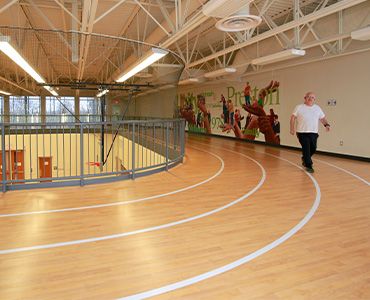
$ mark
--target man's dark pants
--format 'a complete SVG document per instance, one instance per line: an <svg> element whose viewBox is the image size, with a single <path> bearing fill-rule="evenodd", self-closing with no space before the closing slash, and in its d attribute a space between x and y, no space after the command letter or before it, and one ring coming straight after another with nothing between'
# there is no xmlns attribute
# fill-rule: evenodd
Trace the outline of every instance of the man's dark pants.
<svg viewBox="0 0 370 300"><path fill-rule="evenodd" d="M302 147L302 159L304 163L307 168L312 168L312 158L311 160L312 155L316 152L318 135L317 133L313 133L307 132L309 133L297 133L298 138L300 143Z"/></svg>

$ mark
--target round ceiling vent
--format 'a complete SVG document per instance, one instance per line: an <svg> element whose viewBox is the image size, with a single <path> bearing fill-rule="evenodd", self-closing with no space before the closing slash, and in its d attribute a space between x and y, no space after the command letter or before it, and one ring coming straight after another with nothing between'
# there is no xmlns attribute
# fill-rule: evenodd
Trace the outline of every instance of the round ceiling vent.
<svg viewBox="0 0 370 300"><path fill-rule="evenodd" d="M262 18L258 16L246 14L242 14L238 15L239 14L231 16L222 19L217 22L215 26L219 30L227 32L234 32L248 30L252 28L256 27L262 22Z"/></svg>

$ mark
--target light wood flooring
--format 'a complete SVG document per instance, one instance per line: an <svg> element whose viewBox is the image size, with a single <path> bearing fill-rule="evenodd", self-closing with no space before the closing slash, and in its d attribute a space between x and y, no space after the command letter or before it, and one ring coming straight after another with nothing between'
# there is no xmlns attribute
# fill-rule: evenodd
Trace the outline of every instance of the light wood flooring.
<svg viewBox="0 0 370 300"><path fill-rule="evenodd" d="M223 139L190 135L187 140L185 163L165 172L133 180L96 185L8 192L0 196L0 299L116 299L148 292L156 299L370 299L370 163L319 155L315 155L315 173L311 176L301 169L299 152ZM229 271L217 273L223 266L231 266ZM200 281L202 273L206 278Z"/></svg>

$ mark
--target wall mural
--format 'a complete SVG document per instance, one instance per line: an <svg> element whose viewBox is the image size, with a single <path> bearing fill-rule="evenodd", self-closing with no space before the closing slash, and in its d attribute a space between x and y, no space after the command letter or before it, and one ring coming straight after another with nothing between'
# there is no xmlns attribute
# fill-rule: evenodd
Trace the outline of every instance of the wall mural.
<svg viewBox="0 0 370 300"><path fill-rule="evenodd" d="M280 144L280 123L277 114L271 106L276 107L280 106L279 91L279 82L272 80L269 84L261 88L256 87L252 88L250 82L246 82L243 92L237 92L236 88L232 86L227 86L227 93L221 93L213 91L208 91L180 93L178 98L179 112L180 116L186 120L188 132L194 132L221 135L231 135L241 139L256 140L263 140L268 143L276 144ZM268 105L270 107L267 112Z"/></svg>

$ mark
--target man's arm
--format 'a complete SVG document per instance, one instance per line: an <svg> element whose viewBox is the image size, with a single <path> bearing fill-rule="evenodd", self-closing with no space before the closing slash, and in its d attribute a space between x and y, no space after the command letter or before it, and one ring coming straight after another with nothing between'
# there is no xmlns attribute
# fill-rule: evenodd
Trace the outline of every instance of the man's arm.
<svg viewBox="0 0 370 300"><path fill-rule="evenodd" d="M298 118L294 115L292 115L290 121L290 133L293 135L295 135L295 128L296 118Z"/></svg>
<svg viewBox="0 0 370 300"><path fill-rule="evenodd" d="M330 125L325 117L324 117L320 119L320 121L324 126L326 129L326 131L329 131L330 129Z"/></svg>

